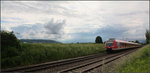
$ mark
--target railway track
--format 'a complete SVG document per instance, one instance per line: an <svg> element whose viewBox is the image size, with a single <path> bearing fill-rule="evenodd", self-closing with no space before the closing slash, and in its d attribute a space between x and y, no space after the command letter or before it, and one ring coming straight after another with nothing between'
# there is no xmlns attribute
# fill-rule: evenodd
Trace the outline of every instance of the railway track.
<svg viewBox="0 0 150 73"><path fill-rule="evenodd" d="M21 67L11 68L3 70L1 71L4 72L30 72L42 70L53 67L54 68L55 67L64 65L73 63L81 61L83 61L95 58L100 57L106 55L106 52L102 53L92 55L84 56L76 58L73 58L61 60L58 61L48 62L40 64L33 65Z"/></svg>
<svg viewBox="0 0 150 73"><path fill-rule="evenodd" d="M124 56L136 50L131 50L133 51L129 51L117 54L113 55L109 56L111 55L109 55L103 58L92 61L91 62L76 66L70 68L60 71L59 72L59 73L63 73L74 72L84 73L89 72L96 68L100 67L113 61L122 57L123 56Z"/></svg>
<svg viewBox="0 0 150 73"><path fill-rule="evenodd" d="M98 54L97 54L86 56L75 58L68 59L62 60L51 62L44 63L40 64L34 65L23 67L13 68L5 70L2 70L2 72L57 72L61 73L72 72L89 72L95 68L103 66L103 65L111 62L115 60L120 58L121 57L126 55L136 50L137 49L132 49L134 50L127 50L117 53L111 54L107 54L106 52Z"/></svg>

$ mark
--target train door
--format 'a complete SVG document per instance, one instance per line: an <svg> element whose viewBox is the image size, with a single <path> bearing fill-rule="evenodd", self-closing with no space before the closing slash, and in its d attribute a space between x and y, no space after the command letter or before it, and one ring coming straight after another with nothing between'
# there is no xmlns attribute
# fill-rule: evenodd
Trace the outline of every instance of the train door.
<svg viewBox="0 0 150 73"><path fill-rule="evenodd" d="M117 47L120 48L120 44L121 43L117 42Z"/></svg>

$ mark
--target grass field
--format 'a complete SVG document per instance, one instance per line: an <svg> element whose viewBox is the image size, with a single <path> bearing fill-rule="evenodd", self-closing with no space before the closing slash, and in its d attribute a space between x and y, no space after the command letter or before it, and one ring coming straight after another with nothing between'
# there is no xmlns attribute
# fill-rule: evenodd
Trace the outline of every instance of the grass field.
<svg viewBox="0 0 150 73"><path fill-rule="evenodd" d="M14 57L2 58L1 62L1 66L2 68L6 68L20 66L35 64L49 61L59 60L63 59L76 57L88 55L92 54L99 53L105 50L104 48L104 44L93 44L95 43L87 44L54 44L38 43L22 43L21 46L21 50L23 51L19 52L19 55Z"/></svg>
<svg viewBox="0 0 150 73"><path fill-rule="evenodd" d="M140 73L138 72L142 73L140 72L146 72L146 73L150 72L150 46L148 45L145 46L141 49L130 55L126 57L123 57L120 61L119 63L118 61L114 67L113 69L112 67L112 71L109 72L124 72L128 73L128 72L132 73L136 72Z"/></svg>

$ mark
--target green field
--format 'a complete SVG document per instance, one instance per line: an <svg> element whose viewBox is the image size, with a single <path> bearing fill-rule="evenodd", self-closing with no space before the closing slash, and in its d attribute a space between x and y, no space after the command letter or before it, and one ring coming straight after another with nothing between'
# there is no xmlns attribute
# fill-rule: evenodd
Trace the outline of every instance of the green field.
<svg viewBox="0 0 150 73"><path fill-rule="evenodd" d="M21 51L20 51L18 56L3 58L2 58L1 62L1 66L2 68L6 68L20 66L35 64L49 61L59 60L63 59L76 57L88 55L92 54L99 53L105 50L104 48L104 44L96 44L92 43L88 44L54 44L38 43L21 43Z"/></svg>
<svg viewBox="0 0 150 73"><path fill-rule="evenodd" d="M126 57L124 57L119 61L121 62L117 62L114 67L114 68L111 69L113 70L109 72L126 72L126 73L130 72L131 73L138 72L142 73L140 72L146 72L146 73L150 72L150 46L148 45L145 46L139 50L132 54Z"/></svg>

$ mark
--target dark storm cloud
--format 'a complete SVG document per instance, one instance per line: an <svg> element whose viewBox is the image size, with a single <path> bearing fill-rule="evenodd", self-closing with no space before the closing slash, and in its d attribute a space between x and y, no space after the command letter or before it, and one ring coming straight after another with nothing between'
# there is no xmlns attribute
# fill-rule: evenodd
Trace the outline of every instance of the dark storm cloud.
<svg viewBox="0 0 150 73"><path fill-rule="evenodd" d="M49 34L61 34L65 32L63 32L64 26L66 22L65 20L61 21L58 21L54 22L54 19L51 19L49 22L44 25L45 30L46 28L46 33Z"/></svg>

